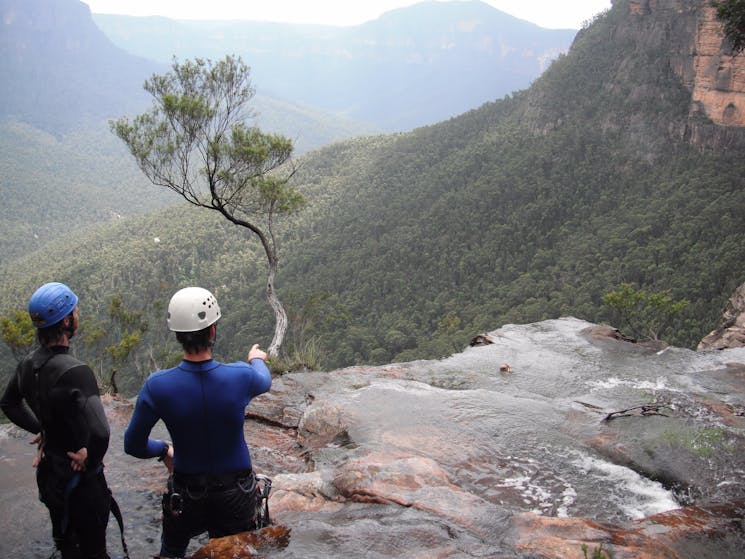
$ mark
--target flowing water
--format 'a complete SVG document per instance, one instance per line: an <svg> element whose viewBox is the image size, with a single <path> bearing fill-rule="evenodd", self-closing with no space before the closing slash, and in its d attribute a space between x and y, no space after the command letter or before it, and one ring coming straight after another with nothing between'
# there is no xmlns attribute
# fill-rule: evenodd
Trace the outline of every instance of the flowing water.
<svg viewBox="0 0 745 559"><path fill-rule="evenodd" d="M247 432L256 468L274 477L276 491L291 480L285 474L307 475L311 469L329 489L326 504L313 510L285 507L275 511L274 519L292 529L288 546L263 552L268 557L534 557L513 548L510 517L529 512L558 518L581 517L621 524L680 507L686 497L608 458L589 442L599 437L621 435L632 444L654 434L673 440L682 425L712 429L721 437L743 438L742 428L721 423L691 398L702 395L733 408L744 408L745 400L741 378L728 373L728 362L745 363L745 350L703 353L674 348L656 352L617 342L591 341L579 332L590 324L571 318L520 326L508 325L490 334L494 344L470 349L446 359L368 368L351 368L336 372L287 375L276 383L303 395L311 409L323 410L337 421L344 436L308 451L309 462L292 462L289 439L287 451L254 437L250 422ZM6 535L0 539L0 557L47 558L52 552L45 510L36 499L31 463L33 450L15 428L0 430L0 508ZM159 494L166 478L161 464L124 456L121 438L129 407L112 402L108 409L112 425L112 440L106 463L108 480L125 514L127 540L133 559L157 553L159 533ZM743 486L741 461L699 453L690 471L706 470L712 496L723 488ZM668 418L661 416L601 421L608 413L652 402L665 402ZM339 498L340 486L367 475L373 480L356 498ZM114 521L109 528L111 557L122 556ZM500 371L501 364L509 364L511 372ZM193 542L192 551L207 540Z"/></svg>

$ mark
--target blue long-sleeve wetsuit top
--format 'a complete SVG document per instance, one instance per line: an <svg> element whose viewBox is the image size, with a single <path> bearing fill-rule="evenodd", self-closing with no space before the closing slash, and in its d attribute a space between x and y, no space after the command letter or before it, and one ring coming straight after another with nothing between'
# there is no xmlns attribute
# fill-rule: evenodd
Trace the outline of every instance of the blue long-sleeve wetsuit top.
<svg viewBox="0 0 745 559"><path fill-rule="evenodd" d="M239 362L227 364L212 360L200 362L183 361L176 367L151 374L140 391L134 411L124 437L124 452L139 458L149 458L163 455L167 443L149 438L152 428L160 418L164 421L172 440L174 449L174 472L188 475L216 475L245 470L251 467L251 459L244 435L245 408L253 397L268 391L271 386L271 375L263 359L252 359L251 363Z"/></svg>

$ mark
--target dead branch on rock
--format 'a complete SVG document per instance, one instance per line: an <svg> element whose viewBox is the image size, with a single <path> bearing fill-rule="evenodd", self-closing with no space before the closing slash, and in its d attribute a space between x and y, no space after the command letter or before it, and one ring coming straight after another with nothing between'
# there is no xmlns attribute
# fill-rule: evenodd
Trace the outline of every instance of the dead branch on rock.
<svg viewBox="0 0 745 559"><path fill-rule="evenodd" d="M668 415L659 411L667 407L662 404L648 404L646 405L641 405L622 410L609 413L604 419L605 422L621 417L643 417L653 415L668 417Z"/></svg>

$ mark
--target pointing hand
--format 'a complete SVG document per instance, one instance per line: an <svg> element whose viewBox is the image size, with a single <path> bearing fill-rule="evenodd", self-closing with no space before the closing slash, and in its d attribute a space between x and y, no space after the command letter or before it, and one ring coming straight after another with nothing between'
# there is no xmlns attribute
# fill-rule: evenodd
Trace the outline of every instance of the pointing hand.
<svg viewBox="0 0 745 559"><path fill-rule="evenodd" d="M259 358L266 361L268 355L263 351L259 349L259 344L254 344L248 353L248 362L255 358Z"/></svg>

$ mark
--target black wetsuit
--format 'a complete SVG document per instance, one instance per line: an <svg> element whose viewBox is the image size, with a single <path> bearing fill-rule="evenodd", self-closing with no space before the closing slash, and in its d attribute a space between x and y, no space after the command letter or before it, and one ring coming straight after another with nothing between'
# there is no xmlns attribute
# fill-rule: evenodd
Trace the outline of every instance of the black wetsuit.
<svg viewBox="0 0 745 559"><path fill-rule="evenodd" d="M19 364L0 401L0 408L13 423L34 434L43 433L44 454L37 470L37 480L40 500L49 508L55 543L65 559L72 558L99 559L108 558L106 547L106 531L109 515L111 495L103 473L103 459L108 447L110 431L100 398L97 383L90 367L69 355L67 346L40 347ZM73 470L67 452L75 452L87 447L86 471L77 475Z"/></svg>

